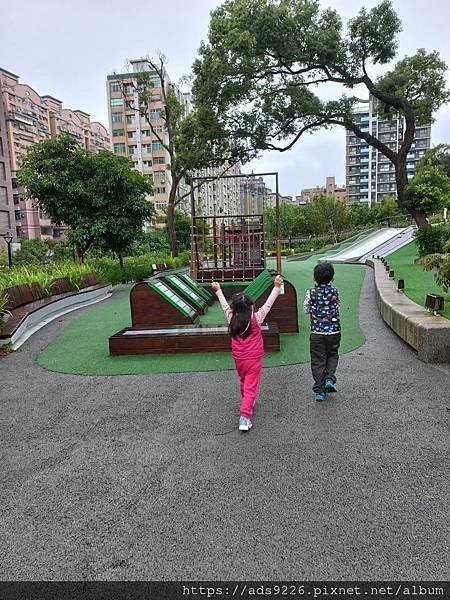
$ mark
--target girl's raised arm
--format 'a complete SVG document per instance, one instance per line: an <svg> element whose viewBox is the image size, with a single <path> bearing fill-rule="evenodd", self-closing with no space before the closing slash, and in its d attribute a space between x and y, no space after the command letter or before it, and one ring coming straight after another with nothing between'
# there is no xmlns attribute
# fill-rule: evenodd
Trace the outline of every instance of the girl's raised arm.
<svg viewBox="0 0 450 600"><path fill-rule="evenodd" d="M233 314L231 309L227 301L224 296L219 283L217 282L212 282L212 288L215 293L226 316L228 322L230 322Z"/></svg>
<svg viewBox="0 0 450 600"><path fill-rule="evenodd" d="M283 282L283 278L279 275L277 275L274 282L274 287L271 293L268 298L264 304L255 314L255 316L259 324L263 323L266 317L280 293L280 289Z"/></svg>

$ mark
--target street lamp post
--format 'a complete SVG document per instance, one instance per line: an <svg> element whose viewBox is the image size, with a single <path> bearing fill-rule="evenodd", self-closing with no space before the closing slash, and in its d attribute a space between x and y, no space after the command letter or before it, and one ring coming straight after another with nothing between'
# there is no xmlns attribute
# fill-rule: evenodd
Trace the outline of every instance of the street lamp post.
<svg viewBox="0 0 450 600"><path fill-rule="evenodd" d="M8 262L9 268L12 268L12 257L11 246L13 238L13 237L9 232L9 231L2 235L2 236L5 241L7 245L8 253Z"/></svg>

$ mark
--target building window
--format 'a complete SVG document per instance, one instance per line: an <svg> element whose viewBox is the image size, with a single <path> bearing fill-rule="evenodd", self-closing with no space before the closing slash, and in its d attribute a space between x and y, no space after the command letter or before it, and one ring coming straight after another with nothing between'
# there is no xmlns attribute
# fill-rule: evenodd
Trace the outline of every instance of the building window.
<svg viewBox="0 0 450 600"><path fill-rule="evenodd" d="M165 203L156 202L155 205L156 209L162 211L166 210L167 206L167 204Z"/></svg>
<svg viewBox="0 0 450 600"><path fill-rule="evenodd" d="M129 84L124 86L124 91L125 95L133 95L134 93L134 86L131 84Z"/></svg>
<svg viewBox="0 0 450 600"><path fill-rule="evenodd" d="M161 142L157 141L158 142L152 142L152 149L153 151L162 150L163 148L163 146Z"/></svg>
<svg viewBox="0 0 450 600"><path fill-rule="evenodd" d="M123 101L122 98L112 98L110 102L111 106L121 106L123 105Z"/></svg>
<svg viewBox="0 0 450 600"><path fill-rule="evenodd" d="M111 93L120 92L121 88L120 83L116 82L112 82L111 84L110 82L110 89Z"/></svg>
<svg viewBox="0 0 450 600"><path fill-rule="evenodd" d="M144 161L143 162L143 166L146 167L152 167L152 161L150 160L146 160Z"/></svg>
<svg viewBox="0 0 450 600"><path fill-rule="evenodd" d="M160 119L161 117L161 111L159 110L150 110L149 113L149 119L152 120Z"/></svg>
<svg viewBox="0 0 450 600"><path fill-rule="evenodd" d="M128 125L132 125L135 124L135 115L127 115L126 120L126 121Z"/></svg>
<svg viewBox="0 0 450 600"><path fill-rule="evenodd" d="M133 145L128 147L128 154L130 155L134 155L136 153L137 147L138 146Z"/></svg>
<svg viewBox="0 0 450 600"><path fill-rule="evenodd" d="M151 131L149 130L142 130L142 135L148 137L150 137L151 133Z"/></svg>
<svg viewBox="0 0 450 600"><path fill-rule="evenodd" d="M166 191L165 187L156 187L154 190L155 193L160 194L164 194Z"/></svg>
<svg viewBox="0 0 450 600"><path fill-rule="evenodd" d="M124 136L124 132L125 133L123 129L113 129L112 134L113 137L119 137Z"/></svg>
<svg viewBox="0 0 450 600"><path fill-rule="evenodd" d="M158 164L165 164L165 158L163 157L155 157L153 160L153 162L155 165Z"/></svg>
<svg viewBox="0 0 450 600"><path fill-rule="evenodd" d="M5 164L2 162L0 162L0 179L2 180L6 180L6 175Z"/></svg>
<svg viewBox="0 0 450 600"><path fill-rule="evenodd" d="M112 123L122 123L123 121L123 113L121 112L114 112L116 113L112 113L111 117Z"/></svg>
<svg viewBox="0 0 450 600"><path fill-rule="evenodd" d="M132 132L128 132L128 134L127 134L129 139L131 139L135 137L135 133L133 130Z"/></svg>
<svg viewBox="0 0 450 600"><path fill-rule="evenodd" d="M0 187L0 203L7 204L8 204L7 199L7 188L5 187Z"/></svg>
<svg viewBox="0 0 450 600"><path fill-rule="evenodd" d="M124 154L125 152L125 144L123 143L117 143L113 145L113 150L115 154Z"/></svg>

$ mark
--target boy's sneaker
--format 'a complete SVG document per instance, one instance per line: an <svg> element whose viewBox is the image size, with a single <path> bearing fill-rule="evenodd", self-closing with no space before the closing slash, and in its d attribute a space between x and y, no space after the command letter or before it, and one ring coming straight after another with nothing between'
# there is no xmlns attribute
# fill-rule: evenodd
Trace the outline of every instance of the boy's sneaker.
<svg viewBox="0 0 450 600"><path fill-rule="evenodd" d="M325 392L315 393L315 399L317 402L321 402L325 400L326 398L326 394Z"/></svg>
<svg viewBox="0 0 450 600"><path fill-rule="evenodd" d="M241 416L239 422L239 430L242 431L247 431L251 429L252 427L252 423L250 419L244 416Z"/></svg>
<svg viewBox="0 0 450 600"><path fill-rule="evenodd" d="M330 393L337 392L337 389L335 384L331 379L327 379L325 382L325 388L326 392Z"/></svg>

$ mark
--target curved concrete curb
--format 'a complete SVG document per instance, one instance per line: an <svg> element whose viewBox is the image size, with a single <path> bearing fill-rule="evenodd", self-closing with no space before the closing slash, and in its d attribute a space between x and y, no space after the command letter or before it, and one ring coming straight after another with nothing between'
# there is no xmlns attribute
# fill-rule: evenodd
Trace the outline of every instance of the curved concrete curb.
<svg viewBox="0 0 450 600"><path fill-rule="evenodd" d="M374 268L377 303L382 317L395 333L418 352L418 358L424 362L431 363L450 363L450 321L443 317L433 315L424 308L414 302L402 293L398 292L394 281L390 279L381 261L374 259L367 259L365 263Z"/></svg>

